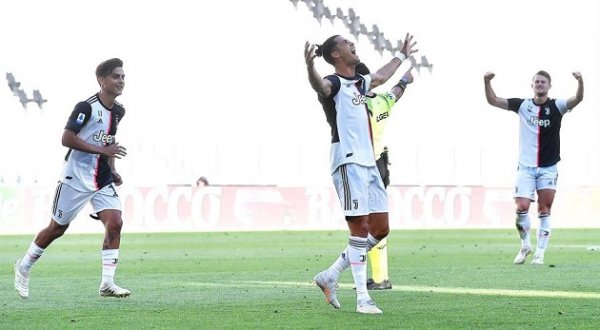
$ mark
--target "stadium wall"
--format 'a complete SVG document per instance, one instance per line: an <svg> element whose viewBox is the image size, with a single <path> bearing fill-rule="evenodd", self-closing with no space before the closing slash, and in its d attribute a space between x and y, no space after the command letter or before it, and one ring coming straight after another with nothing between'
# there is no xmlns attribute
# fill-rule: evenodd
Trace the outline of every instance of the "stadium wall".
<svg viewBox="0 0 600 330"><path fill-rule="evenodd" d="M237 231L280 230L345 230L346 226L335 192L332 188L259 186L212 186L201 188L186 186L163 186L159 187L122 187L119 192L123 205L124 232ZM389 197L390 225L392 229L484 228L514 228L514 209L511 189L476 186L389 186L388 191ZM34 234L49 223L54 190L50 187L0 187L0 234ZM553 226L567 228L600 227L600 187L559 189L553 209ZM93 233L102 232L102 226L87 215L93 211L87 206L71 225L69 232L82 233ZM532 203L531 214L533 219L536 215L536 205Z"/></svg>

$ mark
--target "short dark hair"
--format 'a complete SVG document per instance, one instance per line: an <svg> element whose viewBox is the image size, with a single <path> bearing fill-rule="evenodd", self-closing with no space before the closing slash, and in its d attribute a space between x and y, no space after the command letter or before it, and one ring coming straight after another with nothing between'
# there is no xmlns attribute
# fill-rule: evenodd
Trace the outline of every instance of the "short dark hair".
<svg viewBox="0 0 600 330"><path fill-rule="evenodd" d="M96 78L109 76L115 68L124 66L123 65L123 61L121 59L117 58L114 58L104 61L97 66L96 71Z"/></svg>
<svg viewBox="0 0 600 330"><path fill-rule="evenodd" d="M368 67L362 61L355 66L355 72L362 75L366 75L370 74L370 71Z"/></svg>
<svg viewBox="0 0 600 330"><path fill-rule="evenodd" d="M337 43L335 39L340 36L338 35L334 35L325 40L327 41L325 41L322 45L316 45L317 47L315 52L317 56L323 56L326 62L332 65L335 65L334 60L331 54L333 51L337 50Z"/></svg>
<svg viewBox="0 0 600 330"><path fill-rule="evenodd" d="M549 83L551 83L551 78L550 74L546 71L545 70L541 70L537 72L536 73L533 78L535 78L535 76L539 75L543 76L547 78Z"/></svg>

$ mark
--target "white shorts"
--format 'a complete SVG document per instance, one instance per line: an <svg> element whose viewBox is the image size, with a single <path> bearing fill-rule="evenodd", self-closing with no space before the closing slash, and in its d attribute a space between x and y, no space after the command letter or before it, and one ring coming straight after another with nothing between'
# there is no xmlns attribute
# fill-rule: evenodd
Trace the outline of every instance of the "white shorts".
<svg viewBox="0 0 600 330"><path fill-rule="evenodd" d="M52 219L60 225L68 225L84 207L87 202L91 202L94 212L96 213L106 209L110 209L121 210L121 203L113 184L108 185L97 191L89 192L82 192L77 190L65 183L59 182L56 190L52 207Z"/></svg>
<svg viewBox="0 0 600 330"><path fill-rule="evenodd" d="M556 190L558 176L557 165L554 165L546 167L530 167L519 164L517 173L517 177L514 194L514 197L528 198L532 201L535 201L535 192L542 189L549 189Z"/></svg>
<svg viewBox="0 0 600 330"><path fill-rule="evenodd" d="M388 212L387 195L379 172L377 166L367 167L352 163L339 166L332 175L333 182L341 204L345 216L357 216L368 215L372 213L381 213Z"/></svg>

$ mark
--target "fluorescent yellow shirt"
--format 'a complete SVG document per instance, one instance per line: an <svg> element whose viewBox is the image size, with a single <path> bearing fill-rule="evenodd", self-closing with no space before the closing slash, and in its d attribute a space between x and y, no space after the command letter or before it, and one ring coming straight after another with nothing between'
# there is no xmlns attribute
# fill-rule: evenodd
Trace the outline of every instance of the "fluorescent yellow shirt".
<svg viewBox="0 0 600 330"><path fill-rule="evenodd" d="M391 113L392 108L396 101L395 95L390 92L377 94L373 97L367 96L366 100L370 115L371 126L373 139L373 146L375 159L379 159L384 149L383 136L384 129Z"/></svg>

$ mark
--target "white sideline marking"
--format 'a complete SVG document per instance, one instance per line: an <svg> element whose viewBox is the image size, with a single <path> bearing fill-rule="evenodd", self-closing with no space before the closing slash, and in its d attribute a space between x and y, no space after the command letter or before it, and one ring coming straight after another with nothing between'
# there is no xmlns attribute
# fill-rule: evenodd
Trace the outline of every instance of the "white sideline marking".
<svg viewBox="0 0 600 330"><path fill-rule="evenodd" d="M600 293L588 292L564 291L521 290L499 289L468 288L450 287L414 286L402 286L394 284L392 291L422 292L460 294L487 295L521 297L539 297L562 298L593 299L600 299ZM190 284L198 286L241 287L255 286L260 287L285 286L291 287L306 286L304 287L314 286L313 282L292 282L270 281L241 281L229 283L206 283L194 282ZM339 284L339 287L349 288L353 288L354 284Z"/></svg>

